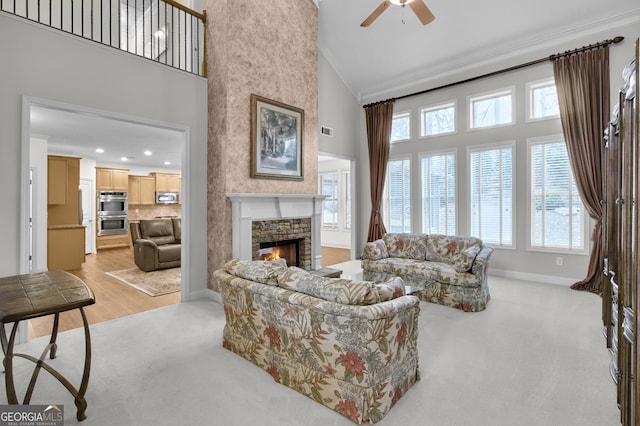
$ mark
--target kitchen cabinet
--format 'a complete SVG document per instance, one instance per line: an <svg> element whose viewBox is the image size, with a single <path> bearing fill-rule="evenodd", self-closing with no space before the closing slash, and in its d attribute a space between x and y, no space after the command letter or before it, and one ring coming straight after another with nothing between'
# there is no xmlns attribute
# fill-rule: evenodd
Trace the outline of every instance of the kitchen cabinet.
<svg viewBox="0 0 640 426"><path fill-rule="evenodd" d="M128 179L128 169L122 169L104 168L96 167L96 190L101 191L122 191L127 192L129 188Z"/></svg>
<svg viewBox="0 0 640 426"><path fill-rule="evenodd" d="M130 175L128 178L128 205L151 205L155 204L155 199L156 181L154 176L134 176Z"/></svg>
<svg viewBox="0 0 640 426"><path fill-rule="evenodd" d="M78 225L81 221L79 184L80 182L80 159L76 157L52 156L48 156L47 189L48 204L47 209L47 225L68 225L73 224Z"/></svg>
<svg viewBox="0 0 640 426"><path fill-rule="evenodd" d="M150 174L155 177L156 184L155 189L156 192L180 192L181 186L181 176L178 174L156 173Z"/></svg>
<svg viewBox="0 0 640 426"><path fill-rule="evenodd" d="M49 156L48 159L48 178L47 182L48 186L48 205L62 205L67 203L67 157Z"/></svg>
<svg viewBox="0 0 640 426"><path fill-rule="evenodd" d="M82 225L54 225L48 226L47 233L47 267L49 271L58 270L75 270L81 268L81 264L85 262L85 236L86 228Z"/></svg>
<svg viewBox="0 0 640 426"><path fill-rule="evenodd" d="M96 236L96 247L98 250L105 249L125 247L130 247L130 239L128 231L126 234Z"/></svg>

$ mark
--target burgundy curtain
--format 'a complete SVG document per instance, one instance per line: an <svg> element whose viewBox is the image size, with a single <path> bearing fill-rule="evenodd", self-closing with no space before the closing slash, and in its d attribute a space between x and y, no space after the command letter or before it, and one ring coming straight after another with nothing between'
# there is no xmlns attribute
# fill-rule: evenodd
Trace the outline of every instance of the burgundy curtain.
<svg viewBox="0 0 640 426"><path fill-rule="evenodd" d="M386 170L389 157L389 152L393 114L393 100L365 107L369 157L371 204L372 204L367 241L373 241L382 237L386 230L382 221L381 206L386 175Z"/></svg>
<svg viewBox="0 0 640 426"><path fill-rule="evenodd" d="M554 78L557 89L562 127L571 166L575 177L578 190L585 208L595 223L592 236L593 245L587 275L585 279L572 285L571 289L584 290L601 294L602 288L600 273L602 267L601 238L602 228L602 210L600 202L602 198L601 177L601 143L609 118L610 105L609 50L607 46L595 50L591 50L558 58L553 62Z"/></svg>

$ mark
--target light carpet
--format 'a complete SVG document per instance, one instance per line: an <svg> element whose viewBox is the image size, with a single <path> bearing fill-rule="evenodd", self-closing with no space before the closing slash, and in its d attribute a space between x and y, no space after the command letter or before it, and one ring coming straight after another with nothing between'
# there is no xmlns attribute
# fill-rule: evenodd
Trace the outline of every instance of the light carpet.
<svg viewBox="0 0 640 426"><path fill-rule="evenodd" d="M573 291L566 287L493 277L489 281L492 297L487 310L477 313L466 313L450 308L423 302L419 321L419 351L421 378L399 401L378 425L463 426L611 426L619 424L615 387L609 375L609 356L602 333L600 298L590 293ZM223 348L221 338L225 320L222 306L214 301L201 300L165 307L91 326L94 357L87 395L88 410L83 426L136 425L234 425L298 426L354 425L348 419L273 380L266 372ZM83 356L83 338L81 328L59 333L58 357L52 362L77 385L80 381ZM42 371L32 401L40 404L59 403L65 406L65 425L76 424L74 402L64 388ZM23 395L32 369L27 361L18 358L16 373L19 399ZM49 342L46 336L18 346L19 352L38 353ZM0 404L6 403L5 394L0 392Z"/></svg>
<svg viewBox="0 0 640 426"><path fill-rule="evenodd" d="M105 273L130 286L151 296L157 296L177 292L181 290L181 267L145 272L138 268L134 268L109 272Z"/></svg>

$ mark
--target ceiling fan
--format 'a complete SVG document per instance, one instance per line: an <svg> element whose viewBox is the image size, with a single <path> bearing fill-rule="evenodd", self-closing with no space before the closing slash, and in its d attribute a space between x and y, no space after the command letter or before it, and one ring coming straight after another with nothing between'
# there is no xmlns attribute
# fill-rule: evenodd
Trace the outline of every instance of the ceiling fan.
<svg viewBox="0 0 640 426"><path fill-rule="evenodd" d="M423 0L385 0L382 4L375 9L372 14L367 17L360 25L362 27L367 27L373 23L390 5L394 4L403 7L409 5L413 11L422 23L424 25L428 24L436 18L425 4Z"/></svg>

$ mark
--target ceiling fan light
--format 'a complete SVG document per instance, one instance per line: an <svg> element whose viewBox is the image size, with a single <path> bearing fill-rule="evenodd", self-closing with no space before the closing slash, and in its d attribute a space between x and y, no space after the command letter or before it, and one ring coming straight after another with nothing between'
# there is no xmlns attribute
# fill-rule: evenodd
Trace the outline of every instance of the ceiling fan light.
<svg viewBox="0 0 640 426"><path fill-rule="evenodd" d="M412 2L414 0L390 0L391 3L395 5L403 6Z"/></svg>

